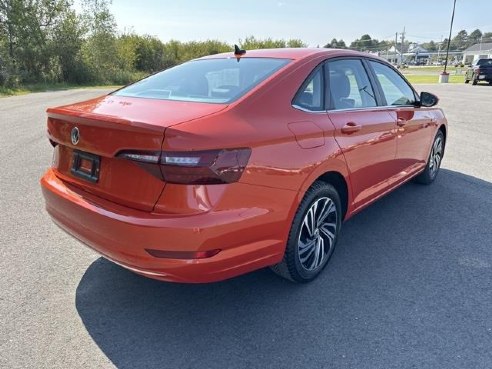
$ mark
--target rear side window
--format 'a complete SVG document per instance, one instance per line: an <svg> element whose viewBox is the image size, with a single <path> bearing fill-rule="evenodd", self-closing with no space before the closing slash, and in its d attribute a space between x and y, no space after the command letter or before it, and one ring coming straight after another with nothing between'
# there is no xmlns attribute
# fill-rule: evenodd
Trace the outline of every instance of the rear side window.
<svg viewBox="0 0 492 369"><path fill-rule="evenodd" d="M239 62L234 58L224 58L220 59L207 59L191 61L158 73L126 87L115 92L115 96L122 96L169 100L216 103L229 103L242 96L288 63L290 59L264 58L242 58Z"/></svg>
<svg viewBox="0 0 492 369"><path fill-rule="evenodd" d="M327 62L327 69L328 73L331 108L336 110L341 109L350 109L372 107L377 106L375 95L367 74L361 60L355 59L340 59Z"/></svg>
<svg viewBox="0 0 492 369"><path fill-rule="evenodd" d="M384 95L386 99L387 105L397 106L404 105L412 105L415 103L416 99L413 89L408 84L398 73L391 68L381 63L373 61L369 61L381 86Z"/></svg>
<svg viewBox="0 0 492 369"><path fill-rule="evenodd" d="M293 100L293 105L300 107L307 110L314 111L319 111L324 110L324 91L323 72L322 68L318 68L301 88L301 89L296 96L294 102Z"/></svg>

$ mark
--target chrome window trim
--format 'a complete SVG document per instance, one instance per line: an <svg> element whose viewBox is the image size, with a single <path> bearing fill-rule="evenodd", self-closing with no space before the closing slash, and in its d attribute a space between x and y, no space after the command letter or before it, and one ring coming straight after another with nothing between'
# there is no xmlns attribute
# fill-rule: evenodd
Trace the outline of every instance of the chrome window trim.
<svg viewBox="0 0 492 369"><path fill-rule="evenodd" d="M326 114L328 112L325 110L310 110L295 104L291 104L292 109L293 108L304 112L317 114L322 113Z"/></svg>
<svg viewBox="0 0 492 369"><path fill-rule="evenodd" d="M401 108L418 108L413 105L391 105L381 106L369 107L353 108L339 109L321 110L319 111L309 110L300 106L293 104L291 107L302 112L318 114L322 113L326 114L327 113L348 112L353 111L357 112L358 111L372 111L389 110L393 110Z"/></svg>

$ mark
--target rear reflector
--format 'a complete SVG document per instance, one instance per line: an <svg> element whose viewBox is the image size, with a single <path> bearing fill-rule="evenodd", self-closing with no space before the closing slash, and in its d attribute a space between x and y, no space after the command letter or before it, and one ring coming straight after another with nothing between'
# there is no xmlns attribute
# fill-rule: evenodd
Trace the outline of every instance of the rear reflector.
<svg viewBox="0 0 492 369"><path fill-rule="evenodd" d="M216 249L204 251L197 251L193 252L183 251L169 251L149 249L145 249L147 253L154 257L159 258L183 259L202 259L209 258L213 256L218 254L221 250L220 249Z"/></svg>
<svg viewBox="0 0 492 369"><path fill-rule="evenodd" d="M227 149L181 152L154 152L132 151L122 151L116 156L137 162L141 167L150 173L169 183L186 184L220 184L237 182L240 178L249 160L251 153L251 149L247 148L240 148L236 149Z"/></svg>

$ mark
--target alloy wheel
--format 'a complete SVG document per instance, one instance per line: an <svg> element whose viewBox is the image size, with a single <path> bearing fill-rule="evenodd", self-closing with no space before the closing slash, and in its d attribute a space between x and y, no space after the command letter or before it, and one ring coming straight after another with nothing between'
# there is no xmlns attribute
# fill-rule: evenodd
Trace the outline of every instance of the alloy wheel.
<svg viewBox="0 0 492 369"><path fill-rule="evenodd" d="M321 197L314 202L306 213L301 226L298 241L298 255L300 263L305 270L312 271L322 267L333 251L335 244L335 239L337 231L337 209L334 201L327 197Z"/></svg>
<svg viewBox="0 0 492 369"><path fill-rule="evenodd" d="M440 166L441 161L443 152L443 143L442 136L437 136L434 142L429 160L430 160L429 165L429 169L431 177L433 178L435 177Z"/></svg>

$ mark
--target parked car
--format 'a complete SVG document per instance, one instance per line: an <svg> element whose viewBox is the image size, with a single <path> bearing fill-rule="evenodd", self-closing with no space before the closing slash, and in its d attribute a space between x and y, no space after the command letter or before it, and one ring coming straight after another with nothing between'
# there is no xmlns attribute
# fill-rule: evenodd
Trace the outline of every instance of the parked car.
<svg viewBox="0 0 492 369"><path fill-rule="evenodd" d="M473 86L480 82L487 82L492 85L492 59L477 59L467 70L465 76L465 83L469 83L471 81Z"/></svg>
<svg viewBox="0 0 492 369"><path fill-rule="evenodd" d="M419 183L430 184L436 179L443 156L447 134L447 122L441 109L435 107L439 98L425 91L419 95L396 69L379 57L347 50L305 49L248 50L245 55L221 54L201 58L164 71L102 97L79 103L48 109L48 137L54 147L53 164L40 180L47 211L60 227L116 264L147 277L174 282L208 282L222 280L265 267L292 281L309 282L319 275L333 254L343 222L392 190L413 178Z"/></svg>

